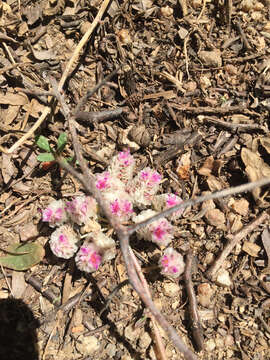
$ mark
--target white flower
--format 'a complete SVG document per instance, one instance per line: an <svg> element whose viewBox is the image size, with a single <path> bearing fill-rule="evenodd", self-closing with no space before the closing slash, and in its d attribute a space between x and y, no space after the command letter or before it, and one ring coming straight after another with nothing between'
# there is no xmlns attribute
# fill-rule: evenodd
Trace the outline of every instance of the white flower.
<svg viewBox="0 0 270 360"><path fill-rule="evenodd" d="M67 220L67 215L65 209L65 205L63 201L61 200L53 200L46 209L42 211L42 221L44 222L48 222L48 223L50 227L54 227L63 223Z"/></svg>
<svg viewBox="0 0 270 360"><path fill-rule="evenodd" d="M71 226L67 225L62 225L51 234L51 237L49 241L50 247L53 253L58 257L64 258L67 259L71 258L76 252L78 248L77 244L78 240Z"/></svg>
<svg viewBox="0 0 270 360"><path fill-rule="evenodd" d="M96 200L92 197L88 196L77 196L79 197L75 197L72 201L66 203L66 210L69 215L70 219L75 223L79 225L85 224L90 218L96 218L97 216L97 204Z"/></svg>
<svg viewBox="0 0 270 360"><path fill-rule="evenodd" d="M99 267L102 262L102 257L97 246L95 244L86 242L81 246L75 258L75 261L77 266L79 270L90 273L96 271Z"/></svg>
<svg viewBox="0 0 270 360"><path fill-rule="evenodd" d="M185 262L184 264L183 256L172 248L170 247L165 250L163 255L160 260L161 273L164 275L168 276L168 275L175 278L179 277L184 271L185 267Z"/></svg>

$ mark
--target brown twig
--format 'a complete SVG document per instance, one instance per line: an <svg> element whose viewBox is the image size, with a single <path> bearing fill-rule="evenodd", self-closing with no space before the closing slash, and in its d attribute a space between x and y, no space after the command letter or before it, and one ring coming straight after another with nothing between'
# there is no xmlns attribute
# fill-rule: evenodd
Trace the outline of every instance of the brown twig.
<svg viewBox="0 0 270 360"><path fill-rule="evenodd" d="M78 111L76 114L76 120L79 121L89 124L90 123L101 122L116 118L120 116L123 112L123 108L115 108L117 109L113 109L95 112L90 112Z"/></svg>
<svg viewBox="0 0 270 360"><path fill-rule="evenodd" d="M214 279L217 272L222 266L227 257L238 243L245 237L261 224L267 219L269 218L269 214L266 212L264 212L251 222L236 233L237 234L227 236L228 241L225 246L223 250L218 257L211 267L207 270L206 275L210 280Z"/></svg>
<svg viewBox="0 0 270 360"><path fill-rule="evenodd" d="M25 276L25 278L26 282L30 284L30 285L47 299L53 304L58 307L61 303L60 299L57 297L55 295L51 290L47 289L48 290L43 290L43 288L42 284L37 278L32 275L29 277L30 276Z"/></svg>
<svg viewBox="0 0 270 360"><path fill-rule="evenodd" d="M246 50L250 50L251 48L251 47L243 30L239 22L237 21L236 20L235 24L238 31L242 39L244 46Z"/></svg>
<svg viewBox="0 0 270 360"><path fill-rule="evenodd" d="M201 324L198 311L197 304L196 296L193 285L192 280L192 267L193 255L192 250L190 250L187 255L186 260L186 264L184 276L188 298L189 304L189 310L191 326L193 338L195 342L197 350L199 351L203 350L204 344L204 339L203 337Z"/></svg>
<svg viewBox="0 0 270 360"><path fill-rule="evenodd" d="M219 119L207 116L203 116L203 114L200 118L200 120L204 120L204 121L212 123L216 125L236 131L244 131L253 130L251 131L257 130L267 132L267 131L264 127L257 124L234 123L223 121Z"/></svg>

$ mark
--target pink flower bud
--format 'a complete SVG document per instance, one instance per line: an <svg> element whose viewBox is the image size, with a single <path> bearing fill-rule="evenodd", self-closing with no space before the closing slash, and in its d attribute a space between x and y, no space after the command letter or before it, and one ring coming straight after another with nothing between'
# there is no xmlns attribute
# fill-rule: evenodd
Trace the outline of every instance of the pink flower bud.
<svg viewBox="0 0 270 360"><path fill-rule="evenodd" d="M104 198L105 200L108 204L110 209L113 216L117 217L120 223L128 221L133 214L134 213L133 208L133 206L129 196L126 192L122 191L117 191L119 192L113 192L105 193Z"/></svg>
<svg viewBox="0 0 270 360"><path fill-rule="evenodd" d="M155 243L160 246L167 246L171 241L173 237L174 228L170 222L166 218L162 218L148 225L143 228L138 230L137 233L139 238L154 242ZM151 210L146 210L141 212L137 217L133 217L133 222L138 223L144 221L156 214L157 213Z"/></svg>
<svg viewBox="0 0 270 360"><path fill-rule="evenodd" d="M110 237L106 235L100 231L96 232L94 232L90 233L88 238L86 239L90 242L94 243L97 247L99 250L99 252L102 256L102 260L104 261L108 261L114 258L116 254L115 247L115 241Z"/></svg>
<svg viewBox="0 0 270 360"><path fill-rule="evenodd" d="M71 220L75 223L79 225L85 224L90 218L96 218L97 216L97 204L96 200L92 197L88 196L77 196L79 197L75 197L72 201L66 203L66 210Z"/></svg>
<svg viewBox="0 0 270 360"><path fill-rule="evenodd" d="M132 178L135 165L135 160L132 155L131 155L129 150L126 150L121 152L117 155L112 158L111 163L109 169L112 174L112 175L121 180L125 184L131 180Z"/></svg>
<svg viewBox="0 0 270 360"><path fill-rule="evenodd" d="M86 241L81 247L76 255L75 260L77 266L79 270L90 273L96 271L99 267L102 262L102 256L100 255L98 247L94 244L93 243L89 243Z"/></svg>
<svg viewBox="0 0 270 360"><path fill-rule="evenodd" d="M78 248L77 244L78 240L74 232L71 227L72 226L66 225L62 225L51 234L51 237L49 241L50 247L53 253L58 257L64 258L67 259L71 258L76 252Z"/></svg>
<svg viewBox="0 0 270 360"><path fill-rule="evenodd" d="M185 267L185 262L184 264L183 256L172 248L170 247L165 250L163 255L160 260L161 272L163 275L168 276L175 278L179 277L184 271Z"/></svg>
<svg viewBox="0 0 270 360"><path fill-rule="evenodd" d="M124 183L122 183L120 179L119 179L108 171L106 171L102 173L96 175L96 186L100 191L105 192L120 191L120 190L124 191L125 186Z"/></svg>
<svg viewBox="0 0 270 360"><path fill-rule="evenodd" d="M67 220L67 216L66 214L64 202L61 200L53 200L46 209L42 211L42 221L44 222L48 222L50 227L54 227L63 223Z"/></svg>
<svg viewBox="0 0 270 360"><path fill-rule="evenodd" d="M178 196L172 193L167 193L165 194L157 195L153 197L152 203L155 210L159 212L162 211L166 210L183 202L183 200ZM185 209L180 209L168 217L172 220L175 220L179 218L182 214L184 210Z"/></svg>
<svg viewBox="0 0 270 360"><path fill-rule="evenodd" d="M144 207L151 204L154 195L157 193L162 177L158 172L149 168L145 168L133 179L130 185L130 190L129 192L133 198L134 201L138 207Z"/></svg>
<svg viewBox="0 0 270 360"><path fill-rule="evenodd" d="M167 246L171 241L173 237L173 235L174 229L172 225L167 219L163 218L154 222L149 225L148 226L149 233L151 237L151 241L155 243L160 246Z"/></svg>

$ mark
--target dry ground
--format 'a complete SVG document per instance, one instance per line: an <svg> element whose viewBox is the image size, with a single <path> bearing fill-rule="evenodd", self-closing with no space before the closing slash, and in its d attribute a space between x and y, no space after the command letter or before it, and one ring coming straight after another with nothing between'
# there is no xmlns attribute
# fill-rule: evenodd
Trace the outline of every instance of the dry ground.
<svg viewBox="0 0 270 360"><path fill-rule="evenodd" d="M104 120L79 119L79 134L85 157L93 172L102 172L111 156L123 148L130 148L137 161L137 171L146 165L156 168L164 177L163 190L176 192L184 199L270 176L269 98L270 90L270 0L219 1L183 0L136 0L132 1L112 1L69 75L62 93L72 110L85 92L120 65L120 69L108 85L97 91L86 104L84 112L121 108L121 115ZM103 265L99 271L88 278L68 264L53 257L46 245L49 235L48 228L40 223L40 211L54 198L69 198L82 190L81 185L69 175L65 177L55 166L47 170L42 169L36 157L40 152L31 136L15 148L11 148L39 119L49 99L45 94L36 96L37 91L50 91L53 81L59 81L78 43L91 24L102 4L99 0L63 1L8 1L1 3L0 58L0 144L7 153L1 152L0 239L1 250L18 241L36 241L45 246L46 254L42 262L24 273L3 269L0 284L0 297L2 302L11 294L18 299L18 308L8 310L2 305L1 322L13 330L6 337L6 344L12 344L12 356L3 352L1 358L21 359L27 342L23 334L31 330L37 333L31 335L36 343L40 359L158 359L151 324L137 295L128 284L119 290L103 313L105 300L117 284L127 278L119 248L115 260ZM188 208L176 224L177 230L173 245L184 255L191 246L196 257L193 278L202 323L204 350L198 355L202 359L270 359L269 277L270 241L268 226L269 190L265 188ZM151 269L161 250L133 238L132 246L140 256L156 304L193 350L186 291L183 279L173 282ZM210 280L205 274L232 235L255 219L260 219L235 247L224 262L218 278ZM57 105L53 116L47 118L35 133L47 136L53 145L61 132L68 132L61 107ZM87 294L72 310L65 308L50 315L55 306L81 292L88 283ZM161 334L165 343L167 360L182 358L161 329ZM39 325L26 312L20 300L30 308ZM73 156L73 149L70 140L64 155ZM17 88L30 90L27 95Z"/></svg>

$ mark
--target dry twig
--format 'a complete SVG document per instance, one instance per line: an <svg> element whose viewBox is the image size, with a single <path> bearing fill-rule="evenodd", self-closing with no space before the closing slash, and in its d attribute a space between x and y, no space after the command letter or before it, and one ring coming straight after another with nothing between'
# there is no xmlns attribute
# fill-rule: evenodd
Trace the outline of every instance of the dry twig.
<svg viewBox="0 0 270 360"><path fill-rule="evenodd" d="M197 304L196 295L193 287L192 278L192 266L193 254L191 249L187 255L184 277L189 304L189 310L191 326L193 338L195 342L197 350L199 351L203 350L204 345L204 341L203 337L201 324L198 311Z"/></svg>
<svg viewBox="0 0 270 360"><path fill-rule="evenodd" d="M238 243L251 232L261 224L267 219L269 218L269 214L267 212L263 212L260 216L255 219L250 223L237 232L236 234L227 236L228 241L219 256L213 264L208 270L206 274L209 279L213 280L218 270L220 269L227 257Z"/></svg>

